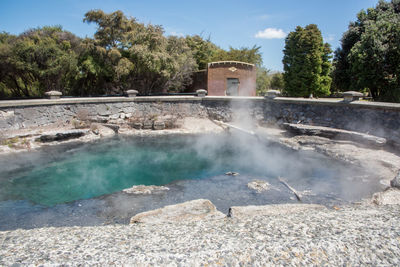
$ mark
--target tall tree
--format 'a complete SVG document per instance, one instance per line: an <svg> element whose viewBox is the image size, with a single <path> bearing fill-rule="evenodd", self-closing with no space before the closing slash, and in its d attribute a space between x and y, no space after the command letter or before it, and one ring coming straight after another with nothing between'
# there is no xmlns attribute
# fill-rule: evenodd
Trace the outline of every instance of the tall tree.
<svg viewBox="0 0 400 267"><path fill-rule="evenodd" d="M356 22L351 22L347 30L343 35L341 42L341 47L335 51L333 76L335 86L340 90L354 90L361 91L368 90L375 100L400 102L400 0L394 0L387 2L381 0L375 8L359 11Z"/></svg>
<svg viewBox="0 0 400 267"><path fill-rule="evenodd" d="M291 96L306 97L312 94L315 96L324 96L330 94L330 88L331 78L329 77L330 65L329 59L331 51L329 45L323 43L323 39L320 31L315 24L311 24L303 28L298 26L294 32L289 33L285 41L284 55L283 59L284 71L283 77L285 82L284 94Z"/></svg>
<svg viewBox="0 0 400 267"><path fill-rule="evenodd" d="M0 66L2 95L7 96L21 96L25 97L42 96L45 91L52 90L57 90L61 91L65 94L69 94L74 84L74 80L77 73L77 57L80 43L80 39L71 33L63 30L58 26L54 27L45 27L28 30L18 36L14 36L3 34L0 43L0 59L2 63Z"/></svg>
<svg viewBox="0 0 400 267"><path fill-rule="evenodd" d="M142 94L148 94L160 92L175 91L183 84L190 82L190 74L195 68L195 63L190 49L182 38L172 37L168 38L164 36L164 31L162 27L158 25L146 25L139 23L133 18L128 18L120 11L107 14L100 10L92 10L85 14L85 22L97 24L97 30L95 34L93 53L88 55L88 66L107 66L111 70L104 73L95 71L108 77L102 80L108 84L108 91L121 93L126 89L131 88L136 89ZM104 60L98 57L99 53L106 56ZM91 71L92 67L87 70Z"/></svg>

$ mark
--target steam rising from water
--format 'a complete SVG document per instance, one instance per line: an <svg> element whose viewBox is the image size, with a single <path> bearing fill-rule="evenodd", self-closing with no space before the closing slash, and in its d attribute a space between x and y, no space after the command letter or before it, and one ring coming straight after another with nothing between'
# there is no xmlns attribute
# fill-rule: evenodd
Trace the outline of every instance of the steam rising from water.
<svg viewBox="0 0 400 267"><path fill-rule="evenodd" d="M292 193L278 181L277 177L284 177L297 191L310 193L304 196L303 201L307 203L320 203L330 205L359 199L379 189L378 183L371 183L360 169L337 162L311 152L296 152L239 132L221 135L145 137L120 137L91 144L55 147L27 155L20 155L13 158L0 158L0 167L3 171L0 175L0 230L13 229L19 227L30 228L34 227L70 225L94 225L110 222L125 222L136 213L198 198L210 199L221 211L226 212L231 205L262 205L276 203L297 202ZM259 114L248 112L253 109L248 102L232 101L233 119L231 123L247 130L255 130ZM138 184L153 185L167 185L171 190L156 195L136 196L124 194L121 190ZM247 183L255 179L266 180L271 186L271 190L259 194L247 188ZM240 176L227 176L223 174L230 171L239 172Z"/></svg>

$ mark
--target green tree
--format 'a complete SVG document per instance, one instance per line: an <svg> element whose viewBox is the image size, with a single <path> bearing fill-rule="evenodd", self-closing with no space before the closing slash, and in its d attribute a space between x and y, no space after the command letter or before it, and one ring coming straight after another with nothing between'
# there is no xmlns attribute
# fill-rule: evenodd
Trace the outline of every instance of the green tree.
<svg viewBox="0 0 400 267"><path fill-rule="evenodd" d="M329 77L330 65L329 59L331 51L329 45L323 43L321 32L315 24L311 24L303 28L298 26L294 32L289 33L285 41L284 55L283 59L284 71L283 78L285 83L284 92L287 96L308 97L311 93L315 96L324 96L330 93L331 78Z"/></svg>
<svg viewBox="0 0 400 267"><path fill-rule="evenodd" d="M351 22L347 30L343 35L341 42L341 47L335 51L333 76L335 87L342 91L349 90L363 91L366 90L370 91L371 95L375 100L400 102L400 79L399 75L400 71L400 0L394 0L387 2L381 0L375 8L359 11L356 22Z"/></svg>
<svg viewBox="0 0 400 267"><path fill-rule="evenodd" d="M243 47L236 49L232 47L230 47L228 51L226 51L222 49L217 49L214 53L213 58L212 56L212 61L239 61L253 64L257 66L257 67L261 67L262 65L262 56L260 51L259 51L261 47L255 45L251 48Z"/></svg>
<svg viewBox="0 0 400 267"><path fill-rule="evenodd" d="M160 92L177 91L180 86L190 82L190 73L196 68L192 53L183 38L169 37L165 37L163 28L158 25L146 25L139 23L133 18L128 18L120 11L107 14L100 10L93 10L86 13L84 21L90 23L96 23L97 25L92 51L87 57L88 63L88 67L86 71L97 80L100 76L96 74L105 75L100 80L105 83L106 92L117 92L121 93L126 89L131 88L136 89L143 94L148 94ZM102 69L107 69L103 73Z"/></svg>
<svg viewBox="0 0 400 267"><path fill-rule="evenodd" d="M185 38L187 46L191 49L192 53L197 65L197 70L202 70L207 68L207 64L213 61L213 56L221 49L211 42L209 38L205 40L201 36L197 35L193 35L195 36L186 36L186 38Z"/></svg>
<svg viewBox="0 0 400 267"><path fill-rule="evenodd" d="M280 72L272 74L270 80L271 78L270 87L271 89L278 90L283 90L284 88L284 83L283 74Z"/></svg>
<svg viewBox="0 0 400 267"><path fill-rule="evenodd" d="M265 95L266 91L270 88L271 79L269 74L270 70L263 67L259 67L258 69L257 67L256 82L256 94L260 96Z"/></svg>
<svg viewBox="0 0 400 267"><path fill-rule="evenodd" d="M1 77L0 82L1 94L5 97L18 96L28 97L37 96L43 96L44 92L50 90L58 90L68 95L74 84L74 80L77 73L77 56L80 39L71 33L63 30L60 26L38 28L29 30L17 36L8 35L3 33L0 39L0 69Z"/></svg>

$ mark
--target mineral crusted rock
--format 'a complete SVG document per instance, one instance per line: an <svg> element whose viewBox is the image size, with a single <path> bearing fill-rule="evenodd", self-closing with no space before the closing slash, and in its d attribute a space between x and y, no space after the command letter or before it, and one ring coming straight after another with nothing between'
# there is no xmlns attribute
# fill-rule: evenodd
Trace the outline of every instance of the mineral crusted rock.
<svg viewBox="0 0 400 267"><path fill-rule="evenodd" d="M303 212L306 210L313 209L317 210L326 209L326 207L321 205L311 204L280 204L276 205L252 206L234 206L229 209L228 217L230 217L241 220L247 220L252 218L256 216L265 216L282 215Z"/></svg>
<svg viewBox="0 0 400 267"><path fill-rule="evenodd" d="M68 130L70 131L61 132L54 134L48 134L42 135L38 138L34 140L36 141L43 142L43 143L50 142L59 141L63 141L72 139L79 138L83 136L87 133L87 131L77 130Z"/></svg>
<svg viewBox="0 0 400 267"><path fill-rule="evenodd" d="M369 145L372 145L380 147L385 145L388 141L384 138L358 132L350 131L346 130L320 126L315 126L300 124L294 124L284 123L283 126L288 130L293 133L297 135L303 135L320 136L332 139L344 140L348 140Z"/></svg>
<svg viewBox="0 0 400 267"><path fill-rule="evenodd" d="M162 186L158 186L152 185L148 186L144 185L136 185L138 186L133 186L130 188L129 188L122 190L124 193L131 194L145 194L160 193L163 191L168 191L169 189L168 187Z"/></svg>
<svg viewBox="0 0 400 267"><path fill-rule="evenodd" d="M258 193L260 193L264 191L268 191L270 188L270 184L268 182L261 180L256 179L248 183L247 186L250 189L254 190Z"/></svg>
<svg viewBox="0 0 400 267"><path fill-rule="evenodd" d="M132 127L136 129L142 129L143 125L141 122L134 122L133 124L132 122Z"/></svg>
<svg viewBox="0 0 400 267"><path fill-rule="evenodd" d="M375 204L380 205L389 205L400 204L400 190L396 188L389 188L389 189L382 192L375 193L372 198L372 202Z"/></svg>
<svg viewBox="0 0 400 267"><path fill-rule="evenodd" d="M115 124L107 123L109 124L104 124L104 126L109 128L111 129L116 133L118 133L120 126L116 124Z"/></svg>
<svg viewBox="0 0 400 267"><path fill-rule="evenodd" d="M394 187L400 189L400 171L399 171L394 179L393 178L390 182L391 187Z"/></svg>
<svg viewBox="0 0 400 267"><path fill-rule="evenodd" d="M94 128L94 130L97 130L98 134L102 137L110 137L115 135L115 131L110 128L105 126L101 124L92 124L91 128Z"/></svg>
<svg viewBox="0 0 400 267"><path fill-rule="evenodd" d="M229 171L231 172L226 172L225 175L232 176L237 176L240 174L236 172L233 172Z"/></svg>
<svg viewBox="0 0 400 267"><path fill-rule="evenodd" d="M143 122L143 127L142 125L143 129L152 129L153 125L153 122L151 120L147 120Z"/></svg>
<svg viewBox="0 0 400 267"><path fill-rule="evenodd" d="M153 129L156 130L161 130L165 129L165 125L164 121L159 120L155 120L157 121L154 121L153 125Z"/></svg>
<svg viewBox="0 0 400 267"><path fill-rule="evenodd" d="M198 199L178 204L166 206L162 208L141 213L137 214L131 218L130 223L146 223L153 224L157 223L189 221L215 220L222 219L226 217L224 214L217 210L215 206L209 200L203 199Z"/></svg>

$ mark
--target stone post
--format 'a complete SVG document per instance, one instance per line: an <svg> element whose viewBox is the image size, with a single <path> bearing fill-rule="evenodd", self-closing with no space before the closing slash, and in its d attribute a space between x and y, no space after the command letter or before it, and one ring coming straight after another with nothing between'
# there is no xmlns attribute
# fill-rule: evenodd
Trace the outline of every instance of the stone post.
<svg viewBox="0 0 400 267"><path fill-rule="evenodd" d="M138 93L138 91L136 90L127 90L126 93L127 97L136 97Z"/></svg>
<svg viewBox="0 0 400 267"><path fill-rule="evenodd" d="M51 99L60 99L60 98L62 94L62 93L58 91L53 90L51 91L45 92L45 94L46 98Z"/></svg>
<svg viewBox="0 0 400 267"><path fill-rule="evenodd" d="M196 90L196 95L199 97L205 97L207 93L207 90L203 89L200 89Z"/></svg>
<svg viewBox="0 0 400 267"><path fill-rule="evenodd" d="M347 92L343 92L344 102L347 102L358 101L360 97L364 96L363 95L362 93L354 91L345 91Z"/></svg>
<svg viewBox="0 0 400 267"><path fill-rule="evenodd" d="M267 92L265 96L265 98L270 99L275 99L273 98L277 97L281 95L281 92L278 90L267 90Z"/></svg>

